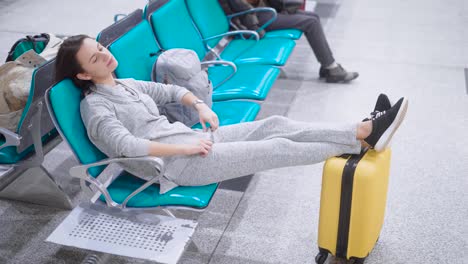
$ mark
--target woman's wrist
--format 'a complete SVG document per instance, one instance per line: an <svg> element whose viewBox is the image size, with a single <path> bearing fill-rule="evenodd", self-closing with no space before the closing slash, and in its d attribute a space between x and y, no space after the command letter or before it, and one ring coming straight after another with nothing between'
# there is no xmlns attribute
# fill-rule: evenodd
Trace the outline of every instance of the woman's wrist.
<svg viewBox="0 0 468 264"><path fill-rule="evenodd" d="M177 145L177 152L178 154L176 155L188 155L188 154L190 150L190 145L186 144L179 144L181 145Z"/></svg>
<svg viewBox="0 0 468 264"><path fill-rule="evenodd" d="M184 144L168 144L153 142L152 141L150 147L149 151L149 155L159 157L161 157L179 155L187 155L190 151L190 145Z"/></svg>
<svg viewBox="0 0 468 264"><path fill-rule="evenodd" d="M204 101L200 99L196 98L194 101L193 99L192 106L193 107L198 110L197 107L199 105L203 105L204 103Z"/></svg>
<svg viewBox="0 0 468 264"><path fill-rule="evenodd" d="M203 101L202 103L198 103L193 105L194 108L199 112L206 109L208 107Z"/></svg>

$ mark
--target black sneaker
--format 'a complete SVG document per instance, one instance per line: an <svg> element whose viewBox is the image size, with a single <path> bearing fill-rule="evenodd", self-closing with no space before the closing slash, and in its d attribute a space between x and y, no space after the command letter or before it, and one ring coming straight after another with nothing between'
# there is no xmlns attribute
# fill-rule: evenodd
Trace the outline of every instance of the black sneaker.
<svg viewBox="0 0 468 264"><path fill-rule="evenodd" d="M389 98L384 94L380 94L377 99L376 104L373 111L370 113L370 117L362 120L363 122L371 120L377 116L378 112L380 112L388 110L392 107Z"/></svg>
<svg viewBox="0 0 468 264"><path fill-rule="evenodd" d="M390 142L393 135L400 125L404 119L407 110L408 104L408 100L403 96L392 108L377 113L376 117L372 119L372 132L364 141L377 151L379 152L384 150Z"/></svg>
<svg viewBox="0 0 468 264"><path fill-rule="evenodd" d="M347 72L339 63L337 67L331 69L327 69L323 67L320 68L319 73L319 78L325 78L326 82L331 83L344 83L349 82L357 78L360 75L356 72Z"/></svg>

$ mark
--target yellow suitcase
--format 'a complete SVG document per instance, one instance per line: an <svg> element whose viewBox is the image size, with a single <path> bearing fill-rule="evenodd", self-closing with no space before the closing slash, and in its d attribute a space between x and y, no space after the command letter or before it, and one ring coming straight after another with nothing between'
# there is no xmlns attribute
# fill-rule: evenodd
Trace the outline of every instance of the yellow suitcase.
<svg viewBox="0 0 468 264"><path fill-rule="evenodd" d="M364 150L360 155L345 155L328 159L325 164L323 171L319 221L318 240L319 252L315 259L317 264L323 264L330 254L338 258L353 260L355 264L363 263L377 241L383 224L388 185L391 153L390 148L378 153L373 150Z"/></svg>

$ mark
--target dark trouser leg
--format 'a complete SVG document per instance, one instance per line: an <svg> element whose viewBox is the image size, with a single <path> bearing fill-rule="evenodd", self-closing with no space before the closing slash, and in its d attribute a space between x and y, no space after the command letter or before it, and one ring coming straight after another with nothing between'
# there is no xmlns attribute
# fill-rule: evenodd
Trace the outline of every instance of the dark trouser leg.
<svg viewBox="0 0 468 264"><path fill-rule="evenodd" d="M281 29L292 29L290 28L298 29L304 32L309 43L317 59L323 67L331 65L335 60L324 33L323 28L318 15L314 13L305 11L299 11L294 14L283 14L279 13L275 21L266 28L266 31ZM272 17L267 13L257 13L261 25L266 22Z"/></svg>

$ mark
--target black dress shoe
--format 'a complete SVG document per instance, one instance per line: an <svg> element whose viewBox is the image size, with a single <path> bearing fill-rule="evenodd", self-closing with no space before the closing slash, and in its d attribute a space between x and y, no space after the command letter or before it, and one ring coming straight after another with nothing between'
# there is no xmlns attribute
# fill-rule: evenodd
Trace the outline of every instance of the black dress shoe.
<svg viewBox="0 0 468 264"><path fill-rule="evenodd" d="M321 78L325 78L326 82L329 83L344 83L349 82L357 78L360 75L356 72L347 72L339 63L338 66L334 68L328 69L321 67L319 71L319 77Z"/></svg>

